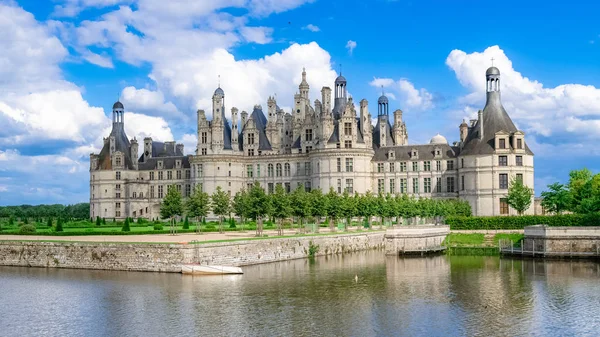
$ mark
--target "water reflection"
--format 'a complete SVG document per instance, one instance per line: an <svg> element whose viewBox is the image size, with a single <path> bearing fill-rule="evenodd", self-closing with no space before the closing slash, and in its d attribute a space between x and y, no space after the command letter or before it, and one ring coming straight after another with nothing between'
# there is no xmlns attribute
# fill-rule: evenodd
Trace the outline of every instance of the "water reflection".
<svg viewBox="0 0 600 337"><path fill-rule="evenodd" d="M0 335L103 335L120 336L189 335L234 336L295 335L377 336L388 335L583 335L595 333L600 327L596 309L600 303L599 265L593 262L573 261L502 260L489 257L449 257L405 258L387 257L381 252L367 252L358 254L295 261L246 267L244 275L197 277L166 274L0 267L0 303L4 304L0 319Z"/></svg>

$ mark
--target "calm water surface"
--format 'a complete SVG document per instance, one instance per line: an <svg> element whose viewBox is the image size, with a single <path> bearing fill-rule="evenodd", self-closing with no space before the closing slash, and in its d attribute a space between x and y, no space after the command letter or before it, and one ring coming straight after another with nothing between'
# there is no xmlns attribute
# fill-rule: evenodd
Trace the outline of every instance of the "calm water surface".
<svg viewBox="0 0 600 337"><path fill-rule="evenodd" d="M180 335L233 336L508 336L536 335L575 336L598 335L600 330L600 264L592 262L502 260L492 257L458 257L404 258L386 257L380 252L367 252L339 257L318 258L314 261L302 260L246 267L244 275L197 277L168 274L0 267L0 336L175 336Z"/></svg>

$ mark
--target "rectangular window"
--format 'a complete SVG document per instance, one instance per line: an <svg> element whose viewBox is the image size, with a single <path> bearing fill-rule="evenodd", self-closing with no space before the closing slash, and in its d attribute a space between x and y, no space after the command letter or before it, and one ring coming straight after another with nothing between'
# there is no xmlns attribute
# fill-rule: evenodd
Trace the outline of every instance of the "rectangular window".
<svg viewBox="0 0 600 337"><path fill-rule="evenodd" d="M405 194L407 193L407 179L405 178L401 178L400 181L400 193Z"/></svg>
<svg viewBox="0 0 600 337"><path fill-rule="evenodd" d="M503 215L508 215L509 213L509 206L506 198L501 198L500 201L500 214Z"/></svg>
<svg viewBox="0 0 600 337"><path fill-rule="evenodd" d="M395 194L396 193L395 186L395 179L390 179L389 182L389 191L391 194Z"/></svg>
<svg viewBox="0 0 600 337"><path fill-rule="evenodd" d="M436 171L440 171L442 170L441 165L441 161L437 160L439 161L436 161Z"/></svg>
<svg viewBox="0 0 600 337"><path fill-rule="evenodd" d="M515 157L516 159L516 166L523 166L523 157L521 156L517 156Z"/></svg>
<svg viewBox="0 0 600 337"><path fill-rule="evenodd" d="M186 170L185 173L185 177L186 179L190 179L191 177L191 172L190 170Z"/></svg>
<svg viewBox="0 0 600 337"><path fill-rule="evenodd" d="M248 136L248 144L250 145L254 144L255 139L254 137L254 133L249 133Z"/></svg>
<svg viewBox="0 0 600 337"><path fill-rule="evenodd" d="M508 174L499 174L499 188L502 189L508 189Z"/></svg>
<svg viewBox="0 0 600 337"><path fill-rule="evenodd" d="M407 170L407 163L405 162L400 162L400 172L406 172Z"/></svg>
<svg viewBox="0 0 600 337"><path fill-rule="evenodd" d="M119 199L121 198L121 193L120 192L116 192L116 198Z"/></svg>
<svg viewBox="0 0 600 337"><path fill-rule="evenodd" d="M505 149L506 147L506 140L504 138L500 138L502 139L499 139L499 148L501 149Z"/></svg>
<svg viewBox="0 0 600 337"><path fill-rule="evenodd" d="M198 177L202 177L203 175L203 166L202 164L198 164L197 167L197 169Z"/></svg>
<svg viewBox="0 0 600 337"><path fill-rule="evenodd" d="M311 162L305 162L305 174L308 176L312 175L312 167Z"/></svg>
<svg viewBox="0 0 600 337"><path fill-rule="evenodd" d="M344 143L344 147L348 149L348 148L352 148L352 141L350 140L345 140Z"/></svg>
<svg viewBox="0 0 600 337"><path fill-rule="evenodd" d="M154 180L155 176L154 172L149 172L149 178L150 180Z"/></svg>
<svg viewBox="0 0 600 337"><path fill-rule="evenodd" d="M134 191L132 197L135 198L137 197L137 193L135 192Z"/></svg>
<svg viewBox="0 0 600 337"><path fill-rule="evenodd" d="M337 158L337 172L341 172L342 168L341 163L341 158Z"/></svg>
<svg viewBox="0 0 600 337"><path fill-rule="evenodd" d="M121 186L120 184L116 184L115 187L116 190L120 190Z"/></svg>
<svg viewBox="0 0 600 337"><path fill-rule="evenodd" d="M517 139L517 149L521 149L523 148L522 145L522 139Z"/></svg>
<svg viewBox="0 0 600 337"><path fill-rule="evenodd" d="M395 163L391 162L390 164L389 162L389 171L391 172L395 172Z"/></svg>
<svg viewBox="0 0 600 337"><path fill-rule="evenodd" d="M298 162L296 164L296 175L298 176L302 175L303 171L301 169L301 164L302 163Z"/></svg>
<svg viewBox="0 0 600 337"><path fill-rule="evenodd" d="M254 156L255 154L254 149L248 149L248 156Z"/></svg>
<svg viewBox="0 0 600 337"><path fill-rule="evenodd" d="M418 194L419 192L419 183L418 178L413 178L412 181L413 188L413 192L414 194Z"/></svg>
<svg viewBox="0 0 600 337"><path fill-rule="evenodd" d="M424 193L431 193L431 178L424 178Z"/></svg>
<svg viewBox="0 0 600 337"><path fill-rule="evenodd" d="M379 173L383 173L385 171L384 164L385 163L377 163L377 172Z"/></svg>
<svg viewBox="0 0 600 337"><path fill-rule="evenodd" d="M261 175L260 164L257 164L256 167L256 177L258 177L258 179Z"/></svg>
<svg viewBox="0 0 600 337"><path fill-rule="evenodd" d="M272 183L268 183L268 193L270 194L274 193L274 184Z"/></svg>
<svg viewBox="0 0 600 337"><path fill-rule="evenodd" d="M121 172L117 171L116 174L116 180L120 180L121 178Z"/></svg>
<svg viewBox="0 0 600 337"><path fill-rule="evenodd" d="M207 132L202 132L201 135L201 142L202 144L206 144L207 142Z"/></svg>
<svg viewBox="0 0 600 337"><path fill-rule="evenodd" d="M346 158L346 172L353 172L353 158Z"/></svg>
<svg viewBox="0 0 600 337"><path fill-rule="evenodd" d="M350 194L354 194L353 185L353 179L346 179L346 191Z"/></svg>
<svg viewBox="0 0 600 337"><path fill-rule="evenodd" d="M417 170L418 172L418 162L413 162L412 165L412 170L416 172Z"/></svg>
<svg viewBox="0 0 600 337"><path fill-rule="evenodd" d="M163 171L159 171L158 174L158 180L163 180L164 176L164 172Z"/></svg>
<svg viewBox="0 0 600 337"><path fill-rule="evenodd" d="M167 171L167 180L172 180L173 178L172 171Z"/></svg>
<svg viewBox="0 0 600 337"><path fill-rule="evenodd" d="M155 191L154 186L151 186L150 189L150 198L155 198Z"/></svg>
<svg viewBox="0 0 600 337"><path fill-rule="evenodd" d="M464 176L461 176L461 190L464 191L465 189L465 181Z"/></svg>
<svg viewBox="0 0 600 337"><path fill-rule="evenodd" d="M453 177L447 177L447 192L451 193L455 192L455 178Z"/></svg>
<svg viewBox="0 0 600 337"><path fill-rule="evenodd" d="M385 183L384 179L378 179L378 193L381 194L385 193Z"/></svg>
<svg viewBox="0 0 600 337"><path fill-rule="evenodd" d="M160 185L158 187L158 198L163 198L164 194L163 195L164 190L163 192L163 187L164 186Z"/></svg>
<svg viewBox="0 0 600 337"><path fill-rule="evenodd" d="M182 189L182 185L178 185L180 184L176 185L176 190L181 194Z"/></svg>
<svg viewBox="0 0 600 337"><path fill-rule="evenodd" d="M176 179L182 179L182 171L180 170L179 169L176 173Z"/></svg>
<svg viewBox="0 0 600 337"><path fill-rule="evenodd" d="M352 123L344 123L344 135L348 136L352 136Z"/></svg>
<svg viewBox="0 0 600 337"><path fill-rule="evenodd" d="M190 184L186 184L185 191L185 196L188 197L191 195L191 186Z"/></svg>
<svg viewBox="0 0 600 337"><path fill-rule="evenodd" d="M517 175L516 173L516 180L521 182L522 184L523 182L523 174L518 173Z"/></svg>
<svg viewBox="0 0 600 337"><path fill-rule="evenodd" d="M286 193L290 193L291 191L291 186L289 182L285 182L284 184Z"/></svg>
<svg viewBox="0 0 600 337"><path fill-rule="evenodd" d="M305 182L305 190L306 192L310 192L311 190L311 183L312 182L309 181Z"/></svg>
<svg viewBox="0 0 600 337"><path fill-rule="evenodd" d="M339 179L337 181L337 191L340 195L342 192L342 181L343 180Z"/></svg>
<svg viewBox="0 0 600 337"><path fill-rule="evenodd" d="M121 166L121 157L119 156L117 156L115 162L116 160L116 166Z"/></svg>
<svg viewBox="0 0 600 337"><path fill-rule="evenodd" d="M201 154L203 155L207 155L207 149L206 148L202 148L201 150Z"/></svg>
<svg viewBox="0 0 600 337"><path fill-rule="evenodd" d="M424 171L431 171L431 162L429 161L425 161L424 164Z"/></svg>
<svg viewBox="0 0 600 337"><path fill-rule="evenodd" d="M247 177L252 178L253 176L253 165L247 165Z"/></svg>
<svg viewBox="0 0 600 337"><path fill-rule="evenodd" d="M306 129L305 132L305 141L312 141L313 139L312 129Z"/></svg>
<svg viewBox="0 0 600 337"><path fill-rule="evenodd" d="M442 191L442 179L441 177L437 177L436 180L436 191L437 193L441 193Z"/></svg>
<svg viewBox="0 0 600 337"><path fill-rule="evenodd" d="M307 146L306 148L306 152L307 154L312 150L312 146Z"/></svg>
<svg viewBox="0 0 600 337"><path fill-rule="evenodd" d="M507 156L499 156L498 158L499 162L499 166L508 166L508 163Z"/></svg>
<svg viewBox="0 0 600 337"><path fill-rule="evenodd" d="M450 160L448 160L447 163L447 170L454 170L454 161Z"/></svg>

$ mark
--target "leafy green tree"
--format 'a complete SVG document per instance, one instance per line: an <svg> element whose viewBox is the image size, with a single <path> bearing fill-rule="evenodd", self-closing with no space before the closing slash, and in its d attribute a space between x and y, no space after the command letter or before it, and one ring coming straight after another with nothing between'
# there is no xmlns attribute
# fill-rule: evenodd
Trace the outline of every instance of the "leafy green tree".
<svg viewBox="0 0 600 337"><path fill-rule="evenodd" d="M57 232L62 232L63 230L63 224L64 220L63 219L59 217L57 221L56 227L55 230Z"/></svg>
<svg viewBox="0 0 600 337"><path fill-rule="evenodd" d="M219 216L219 232L223 234L223 220L224 216L231 214L231 204L230 195L226 192L222 190L219 185L216 190L211 197L211 206L214 214Z"/></svg>
<svg viewBox="0 0 600 337"><path fill-rule="evenodd" d="M102 218L102 225L106 225L106 219L104 218Z"/></svg>
<svg viewBox="0 0 600 337"><path fill-rule="evenodd" d="M160 214L161 218L165 219L169 219L170 223L171 234L176 234L176 229L174 219L177 216L181 216L184 210L182 200L181 193L173 186L169 186L167 193L163 199L160 205Z"/></svg>
<svg viewBox="0 0 600 337"><path fill-rule="evenodd" d="M189 228L189 222L188 217L186 214L185 219L183 225L183 229L188 230Z"/></svg>
<svg viewBox="0 0 600 337"><path fill-rule="evenodd" d="M101 224L101 220L99 216L97 216L96 219L96 221L95 225L99 227Z"/></svg>
<svg viewBox="0 0 600 337"><path fill-rule="evenodd" d="M236 193L233 199L232 206L233 212L240 218L241 224L241 230L244 231L245 220L249 215L249 208L250 208L248 192L243 189Z"/></svg>
<svg viewBox="0 0 600 337"><path fill-rule="evenodd" d="M333 232L334 230L334 224L336 223L337 219L340 215L340 198L333 188L332 186L329 191L325 196L326 202L326 211L329 218L330 231Z"/></svg>
<svg viewBox="0 0 600 337"><path fill-rule="evenodd" d="M257 224L256 231L257 236L263 236L263 218L268 215L272 213L272 209L271 200L267 195L262 187L261 187L259 182L255 182L253 186L250 189L248 195L248 201L249 205L248 212L248 216L256 221Z"/></svg>
<svg viewBox="0 0 600 337"><path fill-rule="evenodd" d="M507 203L521 215L528 209L531 204L531 200L533 195L532 189L524 185L521 179L517 179L515 176L511 181L508 191L507 199Z"/></svg>
<svg viewBox="0 0 600 337"><path fill-rule="evenodd" d="M347 231L349 226L351 225L351 218L357 213L356 208L356 201L354 197L349 195L348 191L346 189L339 200L340 216L345 219L344 224L344 231Z"/></svg>
<svg viewBox="0 0 600 337"><path fill-rule="evenodd" d="M328 200L325 196L320 189L313 189L310 193L310 200L312 214L315 218L318 232L321 222L321 218L326 217L327 215L327 204Z"/></svg>
<svg viewBox="0 0 600 337"><path fill-rule="evenodd" d="M193 192L186 201L185 207L188 215L196 218L197 225L196 230L201 233L201 225L202 221L208 214L210 210L210 196L205 192L203 192L200 186L196 186Z"/></svg>
<svg viewBox="0 0 600 337"><path fill-rule="evenodd" d="M50 216L47 220L47 227L51 228L53 224L52 218Z"/></svg>
<svg viewBox="0 0 600 337"><path fill-rule="evenodd" d="M130 227L130 223L129 218L126 218L123 226L122 227L122 231L125 232L129 232L131 231Z"/></svg>
<svg viewBox="0 0 600 337"><path fill-rule="evenodd" d="M293 209L292 214L299 219L298 220L299 231L302 231L305 217L310 216L312 212L311 209L311 204L309 195L305 191L303 186L300 185L292 192L291 197L292 205Z"/></svg>
<svg viewBox="0 0 600 337"><path fill-rule="evenodd" d="M278 235L283 236L283 221L292 215L293 208L292 208L290 196L286 193L284 189L281 185L277 185L275 189L274 193L270 194L269 196L272 207L272 216L276 219L278 231Z"/></svg>
<svg viewBox="0 0 600 337"><path fill-rule="evenodd" d="M9 218L9 225L12 226L14 225L14 217L12 214Z"/></svg>
<svg viewBox="0 0 600 337"><path fill-rule="evenodd" d="M572 195L565 185L558 183L554 183L547 186L549 190L541 193L542 199L541 205L548 211L557 214L562 214L562 212L569 210L569 209L573 202L573 197Z"/></svg>

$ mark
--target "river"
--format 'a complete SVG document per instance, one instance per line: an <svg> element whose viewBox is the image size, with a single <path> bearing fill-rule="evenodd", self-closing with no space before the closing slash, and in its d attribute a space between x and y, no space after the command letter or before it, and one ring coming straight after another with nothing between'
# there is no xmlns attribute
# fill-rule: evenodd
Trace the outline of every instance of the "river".
<svg viewBox="0 0 600 337"><path fill-rule="evenodd" d="M228 336L498 336L536 335L577 336L596 335L600 329L600 264L587 261L553 261L500 259L496 257L446 257L408 258L386 257L380 252L375 251L345 255L244 267L245 275L196 277L172 274L8 267L0 267L0 336L175 336L179 335Z"/></svg>

